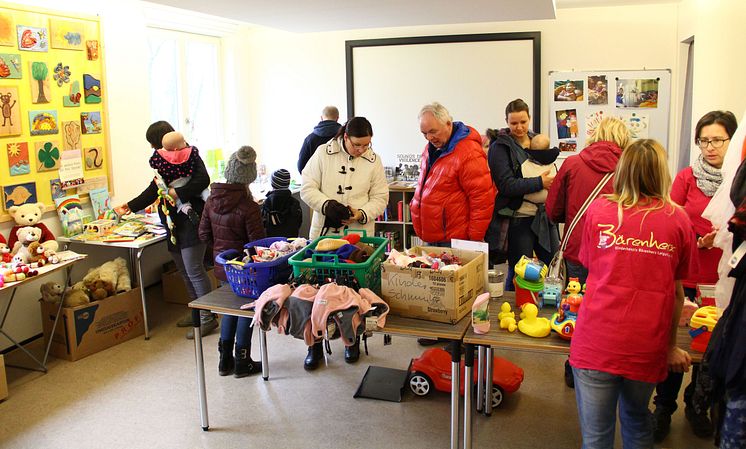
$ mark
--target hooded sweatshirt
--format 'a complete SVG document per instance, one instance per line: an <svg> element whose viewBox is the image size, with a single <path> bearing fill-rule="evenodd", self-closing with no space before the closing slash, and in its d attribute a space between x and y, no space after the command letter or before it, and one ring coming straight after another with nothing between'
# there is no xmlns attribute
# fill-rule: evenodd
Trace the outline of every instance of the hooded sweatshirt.
<svg viewBox="0 0 746 449"><path fill-rule="evenodd" d="M298 163L298 170L301 174L309 160L319 146L326 143L334 137L342 125L333 120L324 120L315 125L313 132L306 137L300 151Z"/></svg>
<svg viewBox="0 0 746 449"><path fill-rule="evenodd" d="M245 244L265 237L265 231L262 223L261 212L258 204L249 197L247 186L243 184L225 183L212 183L211 188L211 193L205 205L199 228L199 236L202 241L213 247L213 257L226 250L232 249L242 252ZM215 278L226 281L225 273L222 267L215 265Z"/></svg>
<svg viewBox="0 0 746 449"><path fill-rule="evenodd" d="M582 205L606 173L613 172L622 153L622 149L614 143L609 141L599 141L588 146L578 155L567 158L560 168L549 191L545 204L547 213L551 221L555 223L571 223ZM585 218L581 218L573 233L569 238L566 249L563 255L568 260L576 264L580 264L578 255ZM599 197L613 192L613 176L601 190Z"/></svg>

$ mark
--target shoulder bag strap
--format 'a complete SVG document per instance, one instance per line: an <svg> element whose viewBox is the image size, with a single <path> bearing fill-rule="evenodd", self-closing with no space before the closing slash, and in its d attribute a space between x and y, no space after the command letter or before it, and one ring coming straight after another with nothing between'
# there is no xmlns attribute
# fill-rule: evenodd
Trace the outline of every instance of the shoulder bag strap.
<svg viewBox="0 0 746 449"><path fill-rule="evenodd" d="M564 252L568 243L570 235L571 235L574 229L592 202L599 194L608 181L613 175L613 173L606 173L594 189L589 195L571 222L563 236L560 250Z"/></svg>

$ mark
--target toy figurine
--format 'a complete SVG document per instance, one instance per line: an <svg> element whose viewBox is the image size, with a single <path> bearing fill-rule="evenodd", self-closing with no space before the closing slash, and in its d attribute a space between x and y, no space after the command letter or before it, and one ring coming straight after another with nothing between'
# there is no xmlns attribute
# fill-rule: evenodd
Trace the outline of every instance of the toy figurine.
<svg viewBox="0 0 746 449"><path fill-rule="evenodd" d="M553 315L551 321L551 328L559 334L563 338L569 340L573 334L578 311L583 298L582 294L580 294L581 288L578 278L570 278L566 290L568 294L561 302L558 308L558 312Z"/></svg>
<svg viewBox="0 0 746 449"><path fill-rule="evenodd" d="M554 307L558 307L561 301L562 283L560 279L551 277L546 277L544 283L544 288L541 296L540 307L550 305Z"/></svg>

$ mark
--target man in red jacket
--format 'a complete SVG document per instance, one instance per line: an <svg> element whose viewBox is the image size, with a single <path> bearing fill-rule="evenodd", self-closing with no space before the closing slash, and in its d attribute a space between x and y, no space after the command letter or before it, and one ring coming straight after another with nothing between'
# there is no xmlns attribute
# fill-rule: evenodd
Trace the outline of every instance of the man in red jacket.
<svg viewBox="0 0 746 449"><path fill-rule="evenodd" d="M444 105L435 102L424 106L419 113L420 131L428 142L421 156L420 178L410 205L411 216L416 234L424 241L431 245L448 246L452 238L479 241L483 240L493 212L496 190L492 181L480 135L477 131L461 122L454 122Z"/></svg>

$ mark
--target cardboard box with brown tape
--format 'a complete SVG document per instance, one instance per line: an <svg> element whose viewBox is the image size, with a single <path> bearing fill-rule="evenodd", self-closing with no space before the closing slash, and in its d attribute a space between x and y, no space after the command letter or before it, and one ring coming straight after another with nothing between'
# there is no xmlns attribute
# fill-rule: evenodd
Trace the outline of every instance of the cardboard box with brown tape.
<svg viewBox="0 0 746 449"><path fill-rule="evenodd" d="M477 295L485 291L485 271L487 267L484 254L479 252L439 247L413 247L409 253L418 254L422 252L440 254L444 251L458 256L463 265L457 270L442 271L417 268L402 268L387 262L382 264L381 290L383 299L388 303L392 314L408 317L446 323L455 323L470 313L472 304Z"/></svg>

